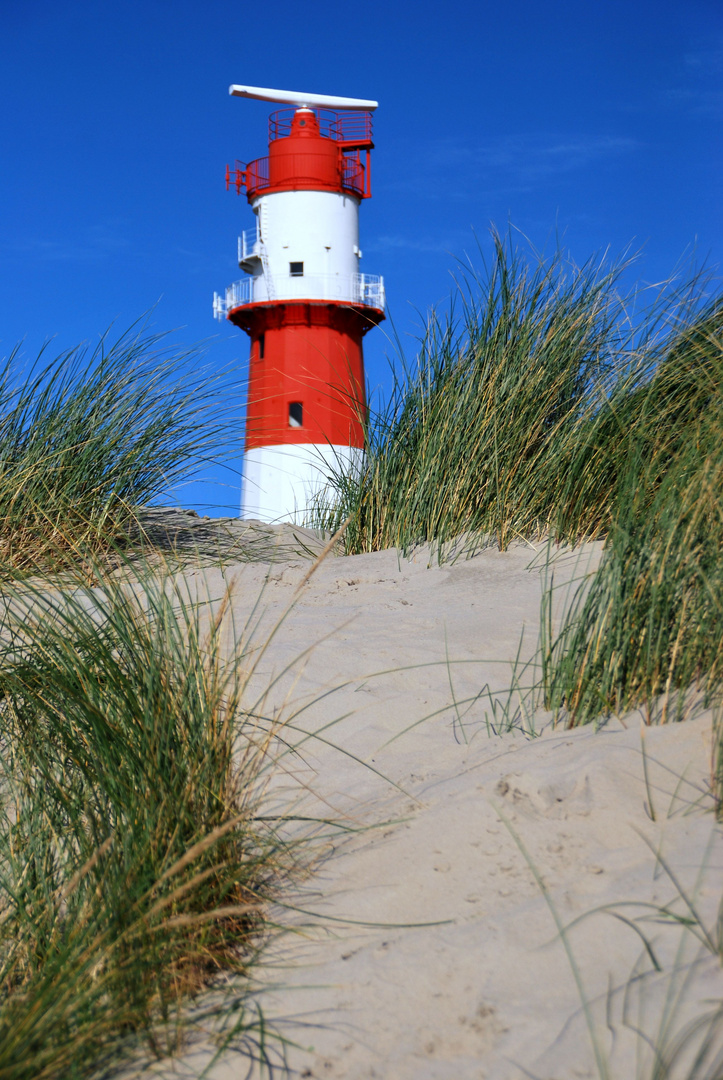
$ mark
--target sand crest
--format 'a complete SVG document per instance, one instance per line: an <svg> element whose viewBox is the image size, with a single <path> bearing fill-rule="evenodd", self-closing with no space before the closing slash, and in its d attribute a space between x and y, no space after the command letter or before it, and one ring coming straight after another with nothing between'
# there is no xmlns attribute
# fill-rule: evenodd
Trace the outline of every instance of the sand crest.
<svg viewBox="0 0 723 1080"><path fill-rule="evenodd" d="M353 830L319 846L319 864L292 899L300 910L278 910L273 917L302 934L281 934L269 949L261 999L265 1014L294 1045L287 1051L293 1075L338 1080L503 1080L528 1076L559 1080L599 1076L579 990L549 907L550 899L563 925L604 906L635 903L615 910L630 920L652 912L641 905L683 904L655 852L660 852L713 926L723 885L723 854L710 798L710 715L645 732L649 787L644 782L640 717L610 722L601 730L551 730L544 714L516 708L533 676L525 664L535 653L543 579L541 555L522 543L504 554L492 548L444 567L431 562L426 548L407 560L395 552L327 559L305 585L258 666L250 690L273 684L264 708L284 712L298 752L286 755L268 796L274 805L343 821ZM636 931L608 911L592 915L570 929L568 938L611 1077L647 1076L643 1041L634 1028L656 1035L668 993L690 974L671 1032L723 994L720 962L693 941L676 923L641 922L663 971L655 973ZM235 618L260 641L287 608L310 563L302 557L188 573L188 580L214 593L235 577ZM597 560L600 546L591 545L556 562L555 582L570 580ZM239 1059L227 1054L208 1073L215 1080L241 1076Z"/></svg>

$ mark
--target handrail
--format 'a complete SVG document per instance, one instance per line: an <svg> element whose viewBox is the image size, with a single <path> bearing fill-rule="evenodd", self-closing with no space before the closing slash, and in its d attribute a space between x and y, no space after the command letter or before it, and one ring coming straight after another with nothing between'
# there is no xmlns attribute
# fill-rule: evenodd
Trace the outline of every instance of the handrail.
<svg viewBox="0 0 723 1080"><path fill-rule="evenodd" d="M234 185L238 195L244 187L248 197L252 198L272 186L269 173L269 156L246 163L236 160L234 170L227 166L226 175L226 183L227 189ZM340 187L362 198L366 195L365 184L365 169L360 160L349 153L342 153L340 160ZM307 181L313 185L315 178L311 177ZM298 177L299 181L303 183L308 178Z"/></svg>
<svg viewBox="0 0 723 1080"><path fill-rule="evenodd" d="M330 301L363 305L383 311L385 307L385 292L383 276L355 273L350 275L317 274L294 278L281 274L246 277L228 286L223 297L214 292L214 316L220 320L226 317L229 311L254 303L294 301Z"/></svg>
<svg viewBox="0 0 723 1080"><path fill-rule="evenodd" d="M261 242L256 228L244 230L238 238L238 261L239 265L252 258L261 258L260 245Z"/></svg>
<svg viewBox="0 0 723 1080"><path fill-rule="evenodd" d="M342 159L342 183L344 187L362 196L365 189L365 181L364 168L359 160L350 156L344 155Z"/></svg>
<svg viewBox="0 0 723 1080"><path fill-rule="evenodd" d="M372 113L363 111L338 113L332 109L312 109L316 117L321 136L335 141L358 145L365 144L372 140ZM269 118L269 142L290 136L295 109L276 110Z"/></svg>

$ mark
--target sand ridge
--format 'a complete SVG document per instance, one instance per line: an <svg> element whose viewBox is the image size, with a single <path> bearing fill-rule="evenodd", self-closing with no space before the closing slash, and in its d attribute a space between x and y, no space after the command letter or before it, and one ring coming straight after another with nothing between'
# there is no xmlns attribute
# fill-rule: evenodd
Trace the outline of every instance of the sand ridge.
<svg viewBox="0 0 723 1080"><path fill-rule="evenodd" d="M299 752L287 755L269 794L273 802L346 822L355 830L320 848L318 866L292 899L298 910L279 909L273 916L297 934L281 934L268 949L261 1002L267 1016L294 1045L288 1052L293 1075L338 1080L505 1080L527 1076L559 1080L598 1075L575 979L532 863L564 925L597 908L624 902L664 905L675 899L675 889L654 853L658 851L697 897L712 925L723 883L723 858L710 795L710 716L645 731L650 791L644 784L640 717L610 722L601 731L545 729L546 715L518 715L515 730L496 734L510 687L532 677L523 667L535 652L543 576L541 556L522 543L503 553L491 548L439 567L424 548L406 559L394 552L326 559L305 586L258 664L249 692L274 682L264 707L285 713ZM613 1078L634 1077L640 1042L631 1029L633 1001L642 1027L655 1029L682 936L677 925L639 924L654 941L663 974L649 974L640 937L622 921L603 911L571 928L569 938ZM308 559L295 558L271 564L252 563L186 574L190 585L217 595L233 577L237 626L255 626L255 641L277 623L309 568ZM720 999L723 986L718 958L696 954L692 940L676 962L698 964L675 1023L700 1013L704 999ZM557 560L556 582L572 579L599 558L599 544ZM225 1054L208 1075L216 1080L241 1076L239 1059ZM642 906L618 910L631 918L646 913Z"/></svg>

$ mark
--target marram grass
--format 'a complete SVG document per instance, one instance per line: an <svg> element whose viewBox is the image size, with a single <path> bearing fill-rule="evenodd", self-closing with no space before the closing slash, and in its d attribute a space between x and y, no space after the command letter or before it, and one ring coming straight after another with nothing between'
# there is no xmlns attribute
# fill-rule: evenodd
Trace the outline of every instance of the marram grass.
<svg viewBox="0 0 723 1080"><path fill-rule="evenodd" d="M239 1031L244 1032L245 978L263 935L263 908L290 864L288 849L258 817L273 728L242 710L241 697L248 664L231 631L228 595L212 606L191 598L170 578L149 578L142 586L119 574L103 576L101 589L53 590L48 581L6 591L0 664L0 1080L76 1080L104 1075L111 1066L143 1049L161 1054L180 1049L184 1005L200 991L233 974Z"/></svg>
<svg viewBox="0 0 723 1080"><path fill-rule="evenodd" d="M610 514L609 468L598 469L596 428L618 372L635 366L634 338L617 286L626 263L607 265L597 259L575 268L558 252L549 260L525 258L506 241L495 235L494 258L481 275L469 271L455 293L452 313L445 319L431 314L416 363L404 370L386 407L369 421L366 467L360 472L332 477L334 496L317 508L316 523L330 529L349 517L345 549L351 553L397 546L404 549L425 541L441 546L465 533L486 543L491 536L502 549L519 537L544 535L559 519L576 538L600 535L608 525Z"/></svg>
<svg viewBox="0 0 723 1080"><path fill-rule="evenodd" d="M520 252L510 239L493 234L494 256L481 272L466 270L454 293L450 315L431 314L414 364L403 363L387 403L368 419L366 461L362 470L338 471L311 516L315 524L331 529L349 518L344 540L348 554L431 542L440 548L466 534L473 544L494 542L503 549L516 539L549 536L568 543L607 535L630 468L631 453L648 454L640 439L642 429L660 439L659 422L673 420L671 435L680 428L680 394L669 389L665 415L645 414L639 402L647 397L647 384L680 334L697 321L708 278L694 272L689 280L652 290L641 287L620 291L634 260L612 262L597 257L578 268L559 251L549 258ZM658 482L650 476L646 498Z"/></svg>
<svg viewBox="0 0 723 1080"><path fill-rule="evenodd" d="M81 346L49 359L47 346L30 367L23 366L18 348L0 365L0 573L35 572L74 564L81 545L89 556L120 542L133 524L136 511L162 496L173 485L188 476L228 441L228 374L199 367L198 350L176 350L164 343L164 335L149 335L134 327L113 341L106 335L93 350Z"/></svg>
<svg viewBox="0 0 723 1080"><path fill-rule="evenodd" d="M620 294L620 279L630 265L595 260L575 268L558 251L550 260L523 256L510 241L494 234L494 258L481 274L468 274L454 297L458 309L445 320L431 316L415 366L406 367L385 410L369 419L366 465L355 473L339 471L315 513L316 522L330 529L347 518L346 551L352 553L395 546L405 550L425 541L458 555L462 536L468 552L491 541L503 549L516 539L577 543L594 537L607 540L602 565L592 580L585 582L557 639L543 642L543 688L546 706L573 725L641 706L665 718L683 716L685 698L697 687L707 702L719 700L723 677L723 300L710 296L711 276L694 272L686 281Z"/></svg>
<svg viewBox="0 0 723 1080"><path fill-rule="evenodd" d="M544 644L546 705L572 725L641 707L662 719L683 717L692 689L708 704L721 700L723 676L723 304L713 304L690 325L677 330L650 381L636 390L625 403L629 463L619 482L614 511L601 566L591 581L584 584L557 638Z"/></svg>

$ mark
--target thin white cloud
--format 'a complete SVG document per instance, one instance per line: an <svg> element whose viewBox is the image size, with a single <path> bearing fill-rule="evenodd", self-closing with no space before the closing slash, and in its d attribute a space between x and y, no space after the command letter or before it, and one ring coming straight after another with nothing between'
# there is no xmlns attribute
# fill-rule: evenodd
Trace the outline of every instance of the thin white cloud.
<svg viewBox="0 0 723 1080"><path fill-rule="evenodd" d="M675 88L667 92L667 98L669 102L679 108L683 109L692 116L703 116L715 119L723 119L723 90L690 89Z"/></svg>
<svg viewBox="0 0 723 1080"><path fill-rule="evenodd" d="M682 55L675 85L671 86L664 94L666 104L689 115L714 119L723 119L723 90L721 86L721 77L723 73L723 39L719 38L696 48L690 49Z"/></svg>
<svg viewBox="0 0 723 1080"><path fill-rule="evenodd" d="M399 234L385 234L365 243L365 250L372 253L376 253L394 250L416 251L422 253L443 253L454 249L457 245L457 240L448 236L443 238L435 238L431 236L419 237L420 236L410 237Z"/></svg>
<svg viewBox="0 0 723 1080"><path fill-rule="evenodd" d="M524 191L572 173L579 172L592 165L631 153L639 146L635 139L623 136L593 135L564 136L548 133L510 135L472 145L468 142L441 140L428 144L424 149L427 170L424 178L404 178L386 187L422 195L442 195L446 198L468 197L473 189L476 194L484 187L490 192L507 192Z"/></svg>
<svg viewBox="0 0 723 1080"><path fill-rule="evenodd" d="M8 256L14 256L39 262L95 262L104 260L118 254L131 246L128 239L111 230L107 226L99 225L86 227L76 242L69 244L63 241L50 238L28 237L10 241L1 246Z"/></svg>
<svg viewBox="0 0 723 1080"><path fill-rule="evenodd" d="M707 75L718 75L723 73L723 47L713 47L685 53L683 58L685 66L693 73Z"/></svg>

